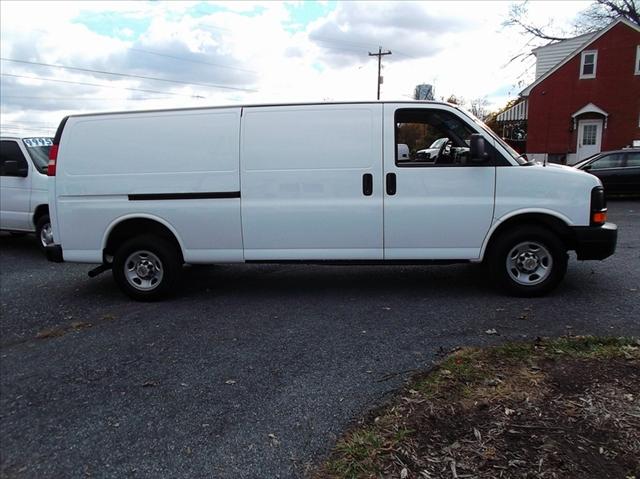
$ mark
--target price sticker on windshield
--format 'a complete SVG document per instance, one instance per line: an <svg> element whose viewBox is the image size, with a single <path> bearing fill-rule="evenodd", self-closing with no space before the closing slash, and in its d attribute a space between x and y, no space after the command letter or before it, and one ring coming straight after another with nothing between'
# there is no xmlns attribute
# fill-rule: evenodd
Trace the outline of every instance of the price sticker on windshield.
<svg viewBox="0 0 640 479"><path fill-rule="evenodd" d="M28 147L35 147L52 146L53 144L52 139L50 138L43 137L41 138L27 138L23 139L24 144Z"/></svg>

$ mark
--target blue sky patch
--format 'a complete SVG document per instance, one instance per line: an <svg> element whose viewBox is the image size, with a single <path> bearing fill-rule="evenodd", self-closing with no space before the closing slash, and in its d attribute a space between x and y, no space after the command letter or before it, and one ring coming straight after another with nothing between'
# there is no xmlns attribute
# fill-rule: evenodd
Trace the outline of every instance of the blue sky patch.
<svg viewBox="0 0 640 479"><path fill-rule="evenodd" d="M185 15L194 18L199 18L221 12L228 12L233 11L223 5L217 4L212 4L205 2L200 2L190 7L185 11ZM259 6L255 6L252 10L237 12L240 15L248 17L254 17L266 12L266 7Z"/></svg>
<svg viewBox="0 0 640 479"><path fill-rule="evenodd" d="M224 6L202 2L189 7L185 12L185 15L194 18L198 18L210 15L216 13L228 11Z"/></svg>
<svg viewBox="0 0 640 479"><path fill-rule="evenodd" d="M98 34L123 40L132 40L136 39L149 28L151 21L149 18L139 18L130 16L117 12L83 12L71 22L86 26L88 29Z"/></svg>
<svg viewBox="0 0 640 479"><path fill-rule="evenodd" d="M290 15L290 20L283 25L284 29L290 32L294 32L303 30L312 22L326 15L335 9L337 5L337 1L333 1L321 2L308 0L297 3L287 3L286 7Z"/></svg>

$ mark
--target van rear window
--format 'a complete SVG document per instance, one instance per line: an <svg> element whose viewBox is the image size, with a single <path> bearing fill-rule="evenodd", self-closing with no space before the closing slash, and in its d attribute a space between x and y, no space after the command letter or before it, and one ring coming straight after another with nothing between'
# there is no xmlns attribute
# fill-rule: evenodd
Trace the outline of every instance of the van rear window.
<svg viewBox="0 0 640 479"><path fill-rule="evenodd" d="M23 142L32 160L35 167L42 173L46 173L47 171L49 152L53 143L53 139L48 137L40 137L36 138L24 138Z"/></svg>

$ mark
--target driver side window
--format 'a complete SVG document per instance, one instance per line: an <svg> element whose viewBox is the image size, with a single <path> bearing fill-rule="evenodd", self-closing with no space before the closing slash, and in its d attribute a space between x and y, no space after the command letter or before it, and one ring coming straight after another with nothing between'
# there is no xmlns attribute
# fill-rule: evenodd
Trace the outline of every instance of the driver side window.
<svg viewBox="0 0 640 479"><path fill-rule="evenodd" d="M400 167L441 167L462 166L470 164L469 160L470 152L470 137L475 131L461 119L452 113L443 110L433 109L402 109L395 112L396 165Z"/></svg>

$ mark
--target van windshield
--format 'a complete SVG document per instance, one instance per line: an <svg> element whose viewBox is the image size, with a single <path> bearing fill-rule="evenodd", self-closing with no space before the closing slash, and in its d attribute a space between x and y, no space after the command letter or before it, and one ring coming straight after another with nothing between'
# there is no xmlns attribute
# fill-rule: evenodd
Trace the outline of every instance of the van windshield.
<svg viewBox="0 0 640 479"><path fill-rule="evenodd" d="M502 146L512 157L518 164L523 165L528 163L524 156L520 154L507 143L498 135L479 119L469 112L463 111L462 109L458 109L465 114L470 118L481 128Z"/></svg>
<svg viewBox="0 0 640 479"><path fill-rule="evenodd" d="M48 165L49 152L53 143L53 138L44 137L42 138L24 138L23 142L31 158L34 165L40 173L46 173Z"/></svg>

